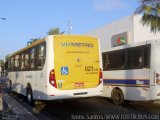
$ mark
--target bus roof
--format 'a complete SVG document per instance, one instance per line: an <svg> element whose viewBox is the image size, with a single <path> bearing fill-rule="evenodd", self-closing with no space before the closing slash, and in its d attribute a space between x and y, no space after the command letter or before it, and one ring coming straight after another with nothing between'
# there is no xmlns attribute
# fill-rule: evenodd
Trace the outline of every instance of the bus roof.
<svg viewBox="0 0 160 120"><path fill-rule="evenodd" d="M40 39L35 42L34 42L31 44L15 52L8 57L10 57L15 55L21 52L31 48L45 41L45 38L42 38L44 39ZM59 37L63 37L61 38L66 37L82 37L95 38L95 37L83 35L76 35L71 34L67 35L50 35L46 37L46 38L49 37L57 37L55 36Z"/></svg>
<svg viewBox="0 0 160 120"><path fill-rule="evenodd" d="M51 35L46 37L48 37L52 36L53 37L63 37L61 38L66 37L64 38L69 37L82 37L93 38L97 38L93 36L82 35L76 34L62 34L60 35Z"/></svg>
<svg viewBox="0 0 160 120"><path fill-rule="evenodd" d="M21 52L33 47L45 41L45 39L39 39L41 40L36 40L38 41L34 42L26 47L23 48L15 52L8 57L10 57L15 55Z"/></svg>

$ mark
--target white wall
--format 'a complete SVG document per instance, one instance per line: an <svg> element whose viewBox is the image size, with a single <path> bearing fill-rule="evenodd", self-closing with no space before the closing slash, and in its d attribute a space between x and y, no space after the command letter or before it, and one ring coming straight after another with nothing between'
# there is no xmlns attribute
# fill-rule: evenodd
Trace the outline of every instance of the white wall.
<svg viewBox="0 0 160 120"><path fill-rule="evenodd" d="M85 34L88 35L89 35L97 37L100 39L101 47L102 49L101 50L102 52L107 51L111 49L111 38L112 36L120 33L127 32L129 33L129 43L131 43L131 39L133 39L133 16L128 16L130 17L127 17L112 23L99 28L91 31Z"/></svg>
<svg viewBox="0 0 160 120"><path fill-rule="evenodd" d="M158 32L155 34L150 32L150 27L144 26L140 23L141 17L142 16L136 15L134 17L134 43L136 43L142 41L151 40L156 39L160 39L160 32Z"/></svg>
<svg viewBox="0 0 160 120"><path fill-rule="evenodd" d="M160 32L158 32L155 36L155 34L150 32L150 28L149 27L145 27L140 24L140 20L141 16L139 15L133 15L126 17L120 20L116 21L112 23L101 27L97 29L91 31L85 34L88 35L89 35L97 37L100 39L101 49L102 53L103 52L107 51L111 49L111 37L114 35L125 32L128 32L128 44L135 43L147 40L158 39L160 39Z"/></svg>

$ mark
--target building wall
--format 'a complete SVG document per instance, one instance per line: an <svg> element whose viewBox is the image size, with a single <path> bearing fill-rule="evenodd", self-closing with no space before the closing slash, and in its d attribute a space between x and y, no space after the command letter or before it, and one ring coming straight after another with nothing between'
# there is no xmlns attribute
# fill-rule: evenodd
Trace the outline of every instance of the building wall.
<svg viewBox="0 0 160 120"><path fill-rule="evenodd" d="M158 32L155 34L156 33L151 33L150 31L150 27L143 26L140 22L141 18L141 16L137 15L133 17L134 21L134 43L136 43L142 41L151 40L160 39L160 32Z"/></svg>
<svg viewBox="0 0 160 120"><path fill-rule="evenodd" d="M94 36L99 38L101 47L101 51L104 52L110 50L112 48L111 44L111 40L112 36L125 32L129 33L128 34L127 44L130 44L142 41L154 39L160 39L160 33L155 34L150 32L150 28L148 27L144 27L140 24L140 20L141 16L137 15L133 15L126 17L120 20L116 21L112 23L101 27L91 31L85 34L88 35Z"/></svg>

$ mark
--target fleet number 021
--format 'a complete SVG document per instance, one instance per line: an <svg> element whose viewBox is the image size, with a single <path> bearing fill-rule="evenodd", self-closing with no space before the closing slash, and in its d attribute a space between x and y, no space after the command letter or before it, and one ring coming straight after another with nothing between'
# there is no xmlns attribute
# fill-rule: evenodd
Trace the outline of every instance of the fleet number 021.
<svg viewBox="0 0 160 120"><path fill-rule="evenodd" d="M98 68L94 68L93 66L85 66L85 71L98 71Z"/></svg>

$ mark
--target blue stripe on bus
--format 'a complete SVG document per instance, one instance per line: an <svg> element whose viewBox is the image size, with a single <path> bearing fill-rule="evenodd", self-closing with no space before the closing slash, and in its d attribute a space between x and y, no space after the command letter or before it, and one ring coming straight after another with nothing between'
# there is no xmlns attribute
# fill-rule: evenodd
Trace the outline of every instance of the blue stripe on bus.
<svg viewBox="0 0 160 120"><path fill-rule="evenodd" d="M136 84L140 85L138 84L143 85L149 85L149 80L148 79L140 80L136 79L138 80L128 79L124 80L116 79L104 79L103 82L105 84L121 84L134 85L138 85ZM137 83L140 82L139 84Z"/></svg>

